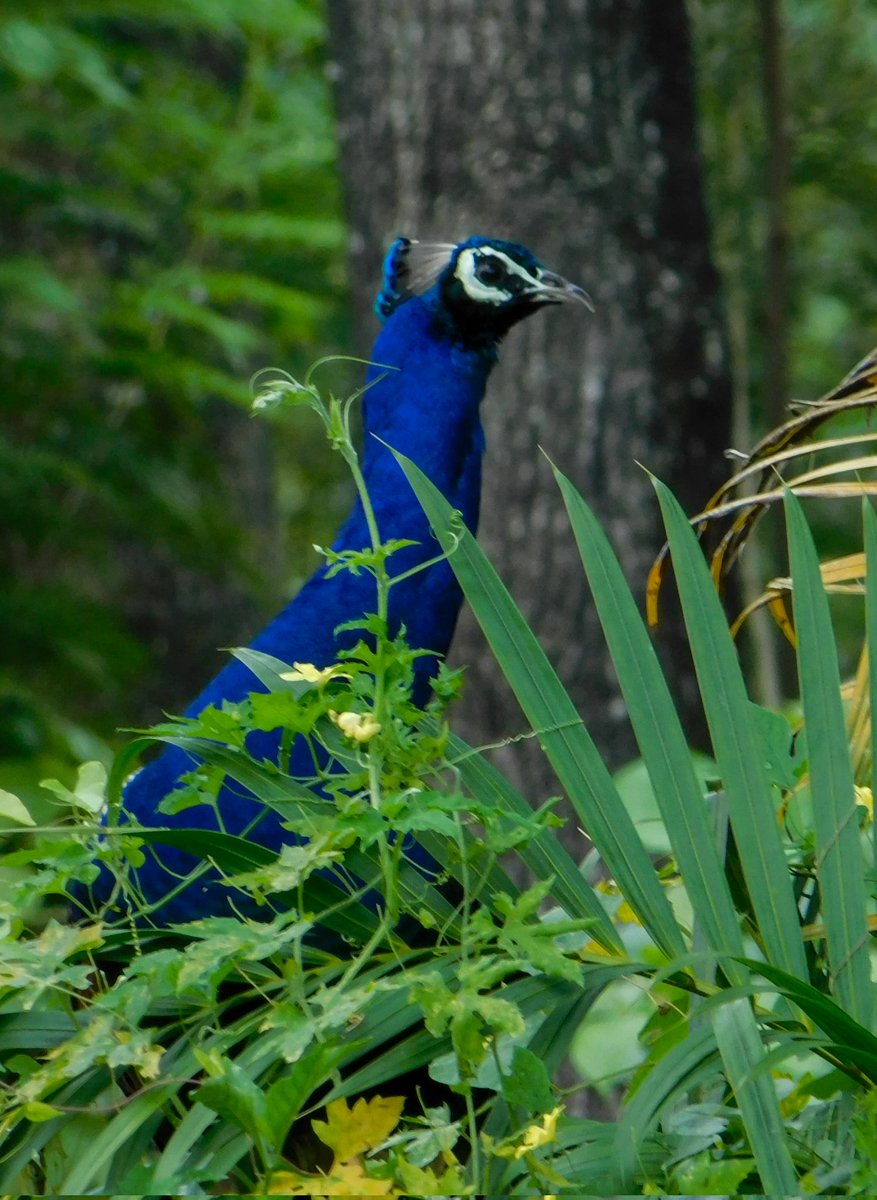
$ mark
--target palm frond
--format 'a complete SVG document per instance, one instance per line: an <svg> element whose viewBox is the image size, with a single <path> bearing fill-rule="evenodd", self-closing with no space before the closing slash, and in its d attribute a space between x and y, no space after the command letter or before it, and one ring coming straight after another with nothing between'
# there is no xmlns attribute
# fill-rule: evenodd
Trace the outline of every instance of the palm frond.
<svg viewBox="0 0 877 1200"><path fill-rule="evenodd" d="M867 419L877 404L877 347L834 388L815 402L794 402L792 418L766 435L748 455L743 456L739 467L690 521L700 538L717 527L721 531L710 558L711 572L718 589L722 592L729 573L761 517L782 499L787 488L799 497L835 501L877 494L877 455L868 449L877 441L877 432L863 428L853 433L821 437L816 435L830 420L862 413ZM735 624L735 631L752 612L767 604L783 630L794 640L788 614L778 601L788 589L784 580L773 580L758 599L749 604ZM647 585L647 612L650 625L658 624L660 591L664 580L668 549L665 543L651 569ZM837 589L850 567L849 557L822 566L825 585ZM857 591L864 574L855 570Z"/></svg>

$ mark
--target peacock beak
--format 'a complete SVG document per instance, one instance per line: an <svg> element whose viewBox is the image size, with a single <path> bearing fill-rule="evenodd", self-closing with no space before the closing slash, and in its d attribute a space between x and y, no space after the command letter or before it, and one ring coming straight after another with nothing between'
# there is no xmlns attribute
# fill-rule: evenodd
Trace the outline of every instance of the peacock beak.
<svg viewBox="0 0 877 1200"><path fill-rule="evenodd" d="M583 303L591 312L595 311L592 300L586 291L553 272L542 270L537 283L528 293L531 298L538 302L555 303L571 301L577 301Z"/></svg>

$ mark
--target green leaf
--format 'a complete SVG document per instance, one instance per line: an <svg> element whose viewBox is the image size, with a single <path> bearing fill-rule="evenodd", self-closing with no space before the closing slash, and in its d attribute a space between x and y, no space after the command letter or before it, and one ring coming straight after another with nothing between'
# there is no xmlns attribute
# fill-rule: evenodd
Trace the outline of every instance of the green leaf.
<svg viewBox="0 0 877 1200"><path fill-rule="evenodd" d="M764 1050L749 1000L741 998L718 1007L712 1014L712 1024L729 1083L735 1093L751 1148L757 1163L763 1189L767 1194L794 1195L798 1189L797 1176L793 1165L785 1127L773 1081L768 1072L760 1068L764 1058Z"/></svg>
<svg viewBox="0 0 877 1200"><path fill-rule="evenodd" d="M770 960L800 978L808 978L802 933L790 876L785 858L773 795L762 760L752 717L752 710L730 632L698 540L678 502L660 481L653 480L665 521L682 608L717 765L727 797L733 831L760 933Z"/></svg>
<svg viewBox="0 0 877 1200"><path fill-rule="evenodd" d="M292 1065L285 1074L268 1088L266 1095L266 1114L271 1127L273 1145L281 1146L293 1123L303 1108L320 1086L345 1059L346 1048L329 1039L315 1046Z"/></svg>
<svg viewBox="0 0 877 1200"><path fill-rule="evenodd" d="M492 566L467 530L461 529L447 500L410 459L395 455L419 499L498 660L567 795L617 883L654 941L670 955L685 952L684 938L647 853L617 793L608 770L551 665ZM614 949L619 944L602 923L595 928L595 937Z"/></svg>
<svg viewBox="0 0 877 1200"><path fill-rule="evenodd" d="M555 475L563 496L632 724L692 907L712 949L721 954L740 954L743 948L738 920L724 874L711 818L674 703L652 644L615 554L595 517L568 479L555 469ZM744 982L738 970L736 982Z"/></svg>
<svg viewBox="0 0 877 1200"><path fill-rule="evenodd" d="M20 799L15 795L0 788L0 817L20 825L35 827L36 822Z"/></svg>
<svg viewBox="0 0 877 1200"><path fill-rule="evenodd" d="M784 995L796 1004L826 1036L829 1042L835 1046L842 1065L858 1070L877 1086L877 1037L852 1017L832 999L812 986L771 965L753 960L746 960L749 969L767 979Z"/></svg>
<svg viewBox="0 0 877 1200"><path fill-rule="evenodd" d="M79 1153L74 1160L71 1168L59 1188L59 1194L67 1196L87 1194L96 1181L102 1181L115 1156L161 1108L177 1089L176 1083L169 1085L165 1084L136 1097L121 1110L88 1145L88 1153ZM98 1186L96 1190L102 1192L105 1188Z"/></svg>
<svg viewBox="0 0 877 1200"><path fill-rule="evenodd" d="M753 703L750 709L758 744L769 782L783 789L790 789L796 787L806 764L806 737L803 729L795 736L788 718L784 713L775 711Z"/></svg>
<svg viewBox="0 0 877 1200"><path fill-rule="evenodd" d="M736 1158L715 1158L708 1152L704 1152L680 1165L673 1173L673 1190L685 1195L713 1195L736 1196L744 1179L757 1168L755 1161L748 1157Z"/></svg>
<svg viewBox="0 0 877 1200"><path fill-rule="evenodd" d="M264 1093L241 1066L217 1052L204 1052L195 1047L194 1053L210 1077L198 1088L197 1097L198 1102L237 1124L264 1150L271 1147L273 1132L268 1115L266 1097Z"/></svg>
<svg viewBox="0 0 877 1200"><path fill-rule="evenodd" d="M56 795L63 802L81 810L94 817L100 813L106 803L107 787L107 769L100 761L82 763L78 769L76 782L73 789L68 789L56 779L42 780L40 786Z"/></svg>
<svg viewBox="0 0 877 1200"><path fill-rule="evenodd" d="M543 1061L527 1048L522 1046L516 1046L510 1072L502 1077L502 1090L506 1100L511 1105L523 1108L527 1114L541 1114L549 1111L556 1105L557 1097L552 1088L549 1076Z"/></svg>
<svg viewBox="0 0 877 1200"><path fill-rule="evenodd" d="M50 1105L39 1101L31 1101L24 1106L23 1110L23 1114L27 1120L38 1123L50 1120L63 1115L61 1110Z"/></svg>
<svg viewBox="0 0 877 1200"><path fill-rule="evenodd" d="M841 1006L862 1024L869 1025L871 1012L870 944L863 859L837 657L828 602L813 540L799 501L788 489L784 499L790 552L799 677L808 749L821 909L833 989Z"/></svg>
<svg viewBox="0 0 877 1200"><path fill-rule="evenodd" d="M652 1069L637 1091L627 1097L615 1130L613 1157L617 1175L613 1182L613 1190L628 1192L630 1184L638 1177L640 1147L652 1132L663 1114L677 1099L688 1091L715 1078L718 1066L715 1036L707 1024L691 1025L688 1037L673 1047Z"/></svg>

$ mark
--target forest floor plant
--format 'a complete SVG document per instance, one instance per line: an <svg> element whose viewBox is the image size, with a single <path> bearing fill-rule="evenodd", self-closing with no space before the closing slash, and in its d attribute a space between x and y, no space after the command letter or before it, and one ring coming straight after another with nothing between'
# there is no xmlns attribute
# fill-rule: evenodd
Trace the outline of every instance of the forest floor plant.
<svg viewBox="0 0 877 1200"><path fill-rule="evenodd" d="M697 539L672 496L656 482L715 757L715 789L706 797L650 640L608 541L569 480L557 475L654 796L667 851L658 861L548 661L489 562L444 499L412 463L399 459L493 649L595 852L584 872L558 841L552 803L535 811L483 754L450 733L445 716L461 680L443 667L426 712L410 702L414 652L386 626L396 544L384 545L371 518L372 544L356 554L328 555L331 570L372 573L378 598L355 649L327 668L237 651L269 691L155 729L121 754L108 781L87 764L74 785L47 784L65 808L57 824L39 827L16 796L0 795L6 825L0 978L0 1189L7 1194L256 1192L301 1195L702 1193L863 1194L877 1183L874 1086L877 1074L870 967L874 850L866 788L855 786L828 605L811 536L795 495L785 496L804 732L795 739L787 717L751 704L731 636ZM212 803L228 775L281 815L294 838L277 856L245 836L117 823L124 780L146 747L156 740L189 749L199 762L165 811ZM626 1073L617 1121L574 1119L555 1079L597 1002L633 978L653 1005L640 1030L641 1061ZM137 897L135 866L165 843L192 850L220 872L229 890L230 915L169 927ZM367 513L371 513L350 431L351 404L277 374L261 383L256 407L309 404L351 469ZM99 858L119 880L110 905L65 924L57 905L73 881L93 878ZM280 762L255 761L246 750L250 732L284 729ZM286 756L296 736L313 745L313 774L292 779ZM409 861L412 838L436 860L434 878ZM865 509L866 556L877 562L877 519ZM506 868L516 858L539 882L520 889ZM868 587L867 629L875 630L877 585ZM264 920L236 914L236 896L247 912L257 903ZM106 786L111 818L97 824Z"/></svg>

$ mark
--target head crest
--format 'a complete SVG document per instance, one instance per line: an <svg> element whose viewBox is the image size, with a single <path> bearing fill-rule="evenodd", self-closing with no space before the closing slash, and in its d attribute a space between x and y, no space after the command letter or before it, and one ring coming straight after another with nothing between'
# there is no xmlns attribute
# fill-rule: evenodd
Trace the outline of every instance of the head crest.
<svg viewBox="0 0 877 1200"><path fill-rule="evenodd" d="M455 244L422 242L402 237L394 242L385 260L383 287L376 301L376 312L384 321L402 304L413 295L419 295L429 290L449 264L456 248Z"/></svg>

